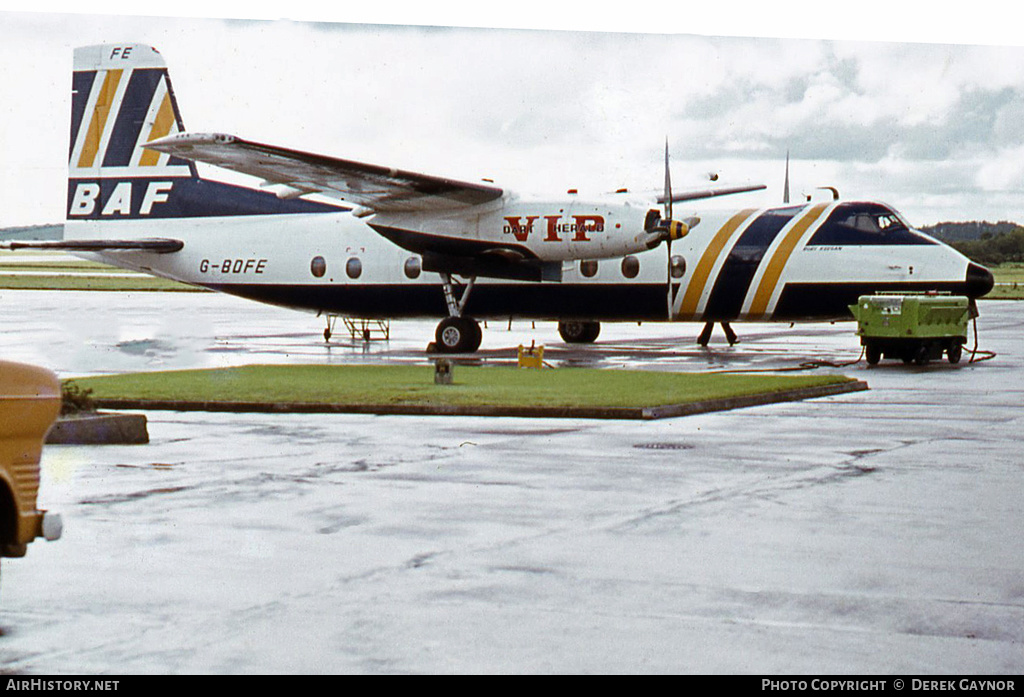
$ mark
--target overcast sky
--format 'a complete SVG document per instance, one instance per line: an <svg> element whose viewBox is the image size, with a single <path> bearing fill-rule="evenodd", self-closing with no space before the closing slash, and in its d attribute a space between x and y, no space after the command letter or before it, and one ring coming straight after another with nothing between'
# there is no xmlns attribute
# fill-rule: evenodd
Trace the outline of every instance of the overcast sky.
<svg viewBox="0 0 1024 697"><path fill-rule="evenodd" d="M810 34L790 20L765 25L765 38L709 35L755 33L760 25L728 20L727 10L688 24L685 14L663 22L650 13L587 14L585 23L571 20L576 15L492 14L492 27L541 26L542 30L433 27L300 21L309 15L296 10L289 19L146 18L113 14L0 13L0 226L57 222L63 220L70 96L71 50L77 45L129 41L154 44L167 60L187 129L220 132L310 151L471 180L487 177L515 191L543 193L657 189L663 180L663 143L669 138L676 187L700 186L709 171L721 173L720 184L766 183L768 192L735 197L730 205L766 205L781 201L786 151L791 153L791 187L794 198L829 184L848 198L886 200L915 224L974 219L1024 221L1024 47L923 42L992 40L965 23L960 32L913 35L914 44L874 40L899 38L907 20L876 13L874 26L854 24L853 40L836 40L830 25L810 23ZM335 19L445 24L488 22L474 14L408 12L383 16L335 12ZM207 3L195 13L230 15ZM643 11L646 1L621 6ZM602 31L565 31L567 25Z"/></svg>

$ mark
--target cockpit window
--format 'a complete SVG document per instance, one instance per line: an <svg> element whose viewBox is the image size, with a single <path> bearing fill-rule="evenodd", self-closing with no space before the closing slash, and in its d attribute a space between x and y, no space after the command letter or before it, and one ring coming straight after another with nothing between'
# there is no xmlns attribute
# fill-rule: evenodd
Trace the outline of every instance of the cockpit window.
<svg viewBox="0 0 1024 697"><path fill-rule="evenodd" d="M909 229L893 211L879 204L863 203L851 203L838 206L810 240L807 246L907 245L935 244L932 240Z"/></svg>

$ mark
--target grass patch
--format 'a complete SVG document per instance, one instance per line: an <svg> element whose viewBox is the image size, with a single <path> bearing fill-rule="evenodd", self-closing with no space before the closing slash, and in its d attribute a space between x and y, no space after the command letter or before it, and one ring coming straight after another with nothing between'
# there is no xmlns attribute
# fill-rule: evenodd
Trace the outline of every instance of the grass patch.
<svg viewBox="0 0 1024 697"><path fill-rule="evenodd" d="M0 273L11 271L32 271L54 273L58 273L70 271L76 272L101 273L125 273L122 269L98 262L84 260L64 261L2 261L7 257L0 257Z"/></svg>
<svg viewBox="0 0 1024 697"><path fill-rule="evenodd" d="M95 291L148 291L207 292L205 289L161 278L142 275L135 277L106 277L102 275L70 275L62 276L40 275L4 275L0 270L0 289L19 290L72 290Z"/></svg>
<svg viewBox="0 0 1024 697"><path fill-rule="evenodd" d="M997 283L1019 283L1024 284L1024 263L1016 262L1006 262L990 268Z"/></svg>
<svg viewBox="0 0 1024 697"><path fill-rule="evenodd" d="M18 251L0 253L0 289L35 290L135 291L207 291L202 288L140 273L131 272L99 262L61 254ZM114 274L131 274L126 276Z"/></svg>
<svg viewBox="0 0 1024 697"><path fill-rule="evenodd" d="M490 406L529 407L639 407L689 403L845 383L849 378L831 375L764 375L685 373L567 368L545 370L455 365L453 373L454 385L434 385L434 366L301 366L256 365L236 368L139 373L76 379L78 387L91 390L94 400L161 400L203 402L251 402L256 403Z"/></svg>
<svg viewBox="0 0 1024 697"><path fill-rule="evenodd" d="M984 297L987 299L1024 299L1024 264L1017 262L1006 262L991 268L997 284L990 293Z"/></svg>
<svg viewBox="0 0 1024 697"><path fill-rule="evenodd" d="M981 300L1020 300L1024 299L1024 283L1018 284L996 285L990 293L985 296Z"/></svg>

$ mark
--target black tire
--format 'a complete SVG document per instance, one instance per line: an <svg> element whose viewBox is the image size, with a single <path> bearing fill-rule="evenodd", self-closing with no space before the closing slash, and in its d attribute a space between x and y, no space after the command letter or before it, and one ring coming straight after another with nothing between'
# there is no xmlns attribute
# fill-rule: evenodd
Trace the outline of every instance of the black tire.
<svg viewBox="0 0 1024 697"><path fill-rule="evenodd" d="M577 321L559 321L558 326L559 333L564 342L569 343L592 343L596 340L600 333L600 322L594 321Z"/></svg>
<svg viewBox="0 0 1024 697"><path fill-rule="evenodd" d="M950 364L957 364L961 360L962 354L962 344L954 341L947 350L947 357Z"/></svg>
<svg viewBox="0 0 1024 697"><path fill-rule="evenodd" d="M866 362L870 365L877 365L881 359L882 355L882 350L876 345L870 344L865 347Z"/></svg>
<svg viewBox="0 0 1024 697"><path fill-rule="evenodd" d="M435 341L438 353L471 353L478 349L482 340L482 331L479 325L474 319L465 317L448 317L440 322L435 333Z"/></svg>
<svg viewBox="0 0 1024 697"><path fill-rule="evenodd" d="M930 348L928 344L923 344L917 349L913 360L916 365L921 366L926 365L930 359Z"/></svg>

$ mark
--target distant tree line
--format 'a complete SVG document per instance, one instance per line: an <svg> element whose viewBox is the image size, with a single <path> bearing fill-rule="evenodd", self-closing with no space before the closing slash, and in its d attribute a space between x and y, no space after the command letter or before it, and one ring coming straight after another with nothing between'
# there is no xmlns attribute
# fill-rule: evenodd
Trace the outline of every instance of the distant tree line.
<svg viewBox="0 0 1024 697"><path fill-rule="evenodd" d="M980 221L968 222L944 222L931 226L920 228L926 233L946 242L976 262L987 265L996 265L1006 262L1024 262L1024 228L1015 223L1004 221L993 223Z"/></svg>
<svg viewBox="0 0 1024 697"><path fill-rule="evenodd" d="M1007 262L1024 262L1024 228L1018 228L1013 231L977 240L951 243L952 246L976 262L987 265L996 265Z"/></svg>
<svg viewBox="0 0 1024 697"><path fill-rule="evenodd" d="M968 221L966 222L941 222L934 225L919 228L924 232L945 242L950 243L987 239L1007 233L1012 232L1020 227L1017 223L1006 221L993 222L983 221Z"/></svg>

